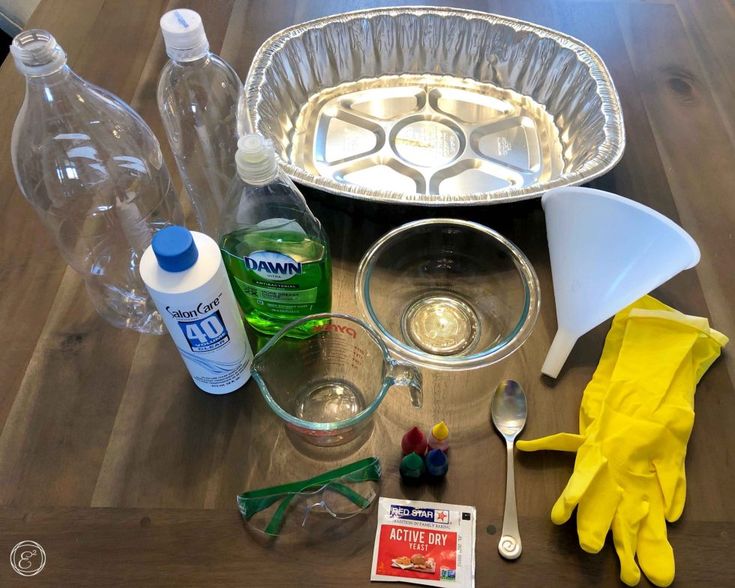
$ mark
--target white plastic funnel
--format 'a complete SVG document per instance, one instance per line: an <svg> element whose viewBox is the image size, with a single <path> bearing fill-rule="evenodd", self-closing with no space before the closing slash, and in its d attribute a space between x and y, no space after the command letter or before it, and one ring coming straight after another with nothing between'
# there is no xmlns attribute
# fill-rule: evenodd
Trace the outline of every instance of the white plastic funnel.
<svg viewBox="0 0 735 588"><path fill-rule="evenodd" d="M589 188L568 187L551 190L543 195L542 203L545 213L557 317L557 331L542 368L542 373L556 378L578 338L628 305L685 269L695 266L700 258L699 248L690 235L667 217L641 204L615 194Z"/></svg>

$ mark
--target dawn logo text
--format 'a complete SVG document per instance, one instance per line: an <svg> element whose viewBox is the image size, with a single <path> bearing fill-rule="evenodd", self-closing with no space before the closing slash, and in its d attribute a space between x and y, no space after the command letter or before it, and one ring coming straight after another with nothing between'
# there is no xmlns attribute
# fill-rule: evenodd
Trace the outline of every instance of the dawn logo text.
<svg viewBox="0 0 735 588"><path fill-rule="evenodd" d="M302 274L302 264L289 256L280 253L268 251L255 251L242 258L247 269L252 271L260 277L270 280L280 281L287 280L294 276Z"/></svg>

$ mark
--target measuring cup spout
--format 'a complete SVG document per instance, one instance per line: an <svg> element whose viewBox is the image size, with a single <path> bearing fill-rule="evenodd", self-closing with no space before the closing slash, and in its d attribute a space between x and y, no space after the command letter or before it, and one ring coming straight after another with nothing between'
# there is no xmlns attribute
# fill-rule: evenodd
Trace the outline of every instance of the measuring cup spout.
<svg viewBox="0 0 735 588"><path fill-rule="evenodd" d="M412 405L416 408L421 408L423 404L422 383L422 377L419 371L414 365L394 360L391 360L389 364L389 377L394 385L408 386Z"/></svg>

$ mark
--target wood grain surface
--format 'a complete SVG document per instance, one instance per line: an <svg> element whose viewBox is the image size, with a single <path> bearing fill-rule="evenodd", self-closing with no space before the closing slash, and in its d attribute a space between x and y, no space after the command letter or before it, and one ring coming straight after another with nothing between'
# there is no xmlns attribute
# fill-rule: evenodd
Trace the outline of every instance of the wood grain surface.
<svg viewBox="0 0 735 588"><path fill-rule="evenodd" d="M496 548L503 510L505 448L489 423L490 394L502 376L522 381L530 404L525 439L560 431L576 431L580 396L596 365L609 322L580 339L557 383L539 376L556 324L543 214L539 200L491 207L426 209L370 205L306 190L310 206L327 229L334 254L334 310L357 314L353 284L356 267L367 246L392 227L420 217L451 216L483 222L514 241L534 263L542 288L542 312L534 332L519 352L495 367L455 374L424 373L426 406L418 412L410 407L405 390L392 390L378 411L371 438L360 448L314 451L296 445L264 403L254 383L227 397L211 397L195 389L170 339L116 330L95 314L78 276L65 266L51 239L16 187L10 157L10 133L24 93L23 81L8 58L0 70L0 319L7 337L0 364L0 586L353 586L369 584L375 513L318 541L305 537L263 545L243 526L233 500L243 490L303 478L368 455L379 455L385 468L381 494L476 505L478 511L477 586L617 586L619 569L611 542L596 556L581 551L573 522L558 528L549 521L549 510L571 474L573 456L548 453L516 456L516 486L524 555L512 564L499 559ZM591 184L649 205L683 225L702 248L701 264L659 288L655 295L685 312L709 317L716 328L735 337L733 250L735 215L735 6L726 0L454 0L453 5L518 17L568 33L591 45L606 62L622 100L627 133L626 155L614 170ZM212 49L231 63L243 79L258 45L279 29L309 19L363 7L402 4L361 0L161 1L135 0L42 0L29 25L50 30L66 50L70 66L83 77L119 95L137 109L165 144L155 99L157 77L166 59L158 26L159 15L175 6L193 7L202 14ZM688 501L682 521L668 527L677 560L677 586L735 586L735 470L732 465L735 442L735 355L728 348L699 384L696 400L696 422L687 457ZM400 435L414 423L426 428L443 417L453 433L449 478L440 486L403 488L397 472ZM40 542L47 552L46 569L31 579L15 575L6 559L14 544L26 538ZM170 170L176 172L168 147L163 147Z"/></svg>

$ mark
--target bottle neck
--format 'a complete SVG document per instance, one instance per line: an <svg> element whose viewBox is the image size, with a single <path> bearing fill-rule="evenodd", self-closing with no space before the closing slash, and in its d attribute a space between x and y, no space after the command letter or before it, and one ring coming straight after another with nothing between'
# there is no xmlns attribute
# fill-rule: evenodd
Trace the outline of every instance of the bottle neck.
<svg viewBox="0 0 735 588"><path fill-rule="evenodd" d="M277 179L279 171L277 165L272 168L273 169L265 170L259 173L250 171L245 176L239 172L239 176L242 182L249 185L260 187L272 183Z"/></svg>
<svg viewBox="0 0 735 588"><path fill-rule="evenodd" d="M170 59L179 65L188 65L196 63L200 63L208 58L210 54L209 45L205 37L202 42L193 47L185 48L171 47L173 46L166 45L166 52Z"/></svg>
<svg viewBox="0 0 735 588"><path fill-rule="evenodd" d="M23 31L15 37L11 46L11 51L17 69L28 78L44 77L52 75L66 67L66 55L50 33L37 29Z"/></svg>
<svg viewBox="0 0 735 588"><path fill-rule="evenodd" d="M66 65L58 70L45 75L26 75L25 107L33 109L43 109L59 103L71 100L83 100L80 84L85 83Z"/></svg>
<svg viewBox="0 0 735 588"><path fill-rule="evenodd" d="M211 53L207 50L201 55L191 59L181 59L171 58L171 62L176 66L184 68L197 68L202 67L208 64L210 61Z"/></svg>
<svg viewBox="0 0 735 588"><path fill-rule="evenodd" d="M27 89L52 87L68 81L73 78L77 77L67 65L64 62L61 67L48 73L41 75L36 75L26 74L26 85Z"/></svg>

